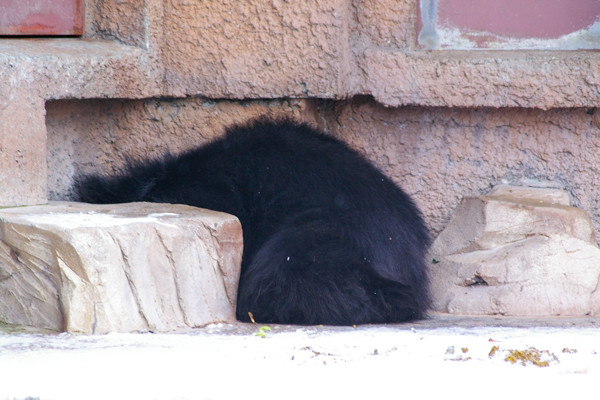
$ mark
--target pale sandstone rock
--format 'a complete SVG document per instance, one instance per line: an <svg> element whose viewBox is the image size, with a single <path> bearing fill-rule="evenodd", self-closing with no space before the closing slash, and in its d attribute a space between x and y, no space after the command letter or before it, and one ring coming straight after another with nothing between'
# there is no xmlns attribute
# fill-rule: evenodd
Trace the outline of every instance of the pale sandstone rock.
<svg viewBox="0 0 600 400"><path fill-rule="evenodd" d="M145 330L166 331L197 327L213 322L234 320L242 251L242 234L240 222L232 215L181 205L135 203L116 205L93 205L78 203L54 202L48 205L0 210L0 321L63 331L88 333L125 332Z"/></svg>
<svg viewBox="0 0 600 400"><path fill-rule="evenodd" d="M564 315L568 316L597 315L600 311L600 251L595 242L590 220L582 210L564 205L568 198L555 191L544 189L502 187L493 191L487 196L463 199L447 227L434 242L431 252L431 273L434 310L456 314L494 314L523 316Z"/></svg>
<svg viewBox="0 0 600 400"><path fill-rule="evenodd" d="M571 206L571 202L569 194L564 190L552 188L534 188L521 186L503 185L498 185L491 190L488 195L498 199L503 198L510 202L518 201L521 202L526 201L541 205L545 204Z"/></svg>

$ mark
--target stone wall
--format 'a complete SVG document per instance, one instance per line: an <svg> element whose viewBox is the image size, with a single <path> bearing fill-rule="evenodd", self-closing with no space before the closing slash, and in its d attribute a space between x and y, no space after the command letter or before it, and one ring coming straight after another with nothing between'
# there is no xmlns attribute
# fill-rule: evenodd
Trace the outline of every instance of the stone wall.
<svg viewBox="0 0 600 400"><path fill-rule="evenodd" d="M239 102L227 100L217 101L200 98L187 99L101 100L61 100L46 103L46 123L48 134L48 194L50 199L57 200L72 199L70 190L74 176L78 174L100 172L109 174L118 172L128 159L139 159L147 157L159 157L167 153L179 153L187 149L198 146L222 134L227 126L242 123L257 116L288 117L309 121L315 119L310 117L313 113L307 102L299 100L278 100L266 101L258 100Z"/></svg>
<svg viewBox="0 0 600 400"><path fill-rule="evenodd" d="M160 156L166 151L177 153L206 142L222 134L228 125L242 122L260 115L289 116L313 124L340 138L362 152L390 177L413 195L424 213L429 226L435 234L442 230L462 197L486 194L494 185L503 184L560 188L568 192L574 205L588 211L596 230L600 229L600 163L596 157L600 132L599 113L594 109L577 108L548 110L500 108L384 107L368 96L345 101L263 100L241 101L217 101L198 98L167 101L158 99L125 101L120 100L61 101L47 103L49 194L55 200L69 199L71 180L75 174L99 171L110 173L118 171L128 157L133 158Z"/></svg>
<svg viewBox="0 0 600 400"><path fill-rule="evenodd" d="M505 184L565 189L570 195L572 203L588 212L597 232L600 228L600 161L597 156L600 144L600 111L590 108L565 108L546 110L518 108L479 108L407 107L393 108L385 107L369 99L356 99L351 101L327 103L326 111L321 112L328 130L362 151L383 170L415 197L434 233L443 229L453 211L463 197L485 195L494 185Z"/></svg>
<svg viewBox="0 0 600 400"><path fill-rule="evenodd" d="M51 198L68 198L71 179L77 172L115 171L127 156L156 155L167 149L176 152L201 143L221 133L225 126L262 114L291 116L317 125L357 147L415 196L434 232L440 232L461 197L485 193L494 183L518 183L565 188L573 197L573 203L591 213L596 229L600 226L595 182L599 163L593 157L599 120L595 108L600 100L600 54L595 52L531 51L427 51L417 46L417 0L315 0L258 2L232 1L86 0L86 30L83 38L0 39L0 128L0 202L2 206L40 204Z"/></svg>

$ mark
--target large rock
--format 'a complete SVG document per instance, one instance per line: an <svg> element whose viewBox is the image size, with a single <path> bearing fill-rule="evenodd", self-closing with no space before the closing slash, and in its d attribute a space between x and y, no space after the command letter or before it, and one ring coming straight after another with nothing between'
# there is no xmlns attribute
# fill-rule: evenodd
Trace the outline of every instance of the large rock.
<svg viewBox="0 0 600 400"><path fill-rule="evenodd" d="M61 331L93 333L141 331L168 331L196 327L217 321L235 320L235 308L242 253L242 234L240 222L234 216L187 206L144 203L113 205L93 205L78 203L55 202L48 205L5 209L0 210L0 321Z"/></svg>
<svg viewBox="0 0 600 400"><path fill-rule="evenodd" d="M600 250L596 245L590 219L584 211L570 206L568 193L558 190L500 186L486 196L464 199L456 210L448 225L435 241L430 252L432 260L431 269L433 310L456 314L471 314L529 316L559 315L568 316L596 315L600 314Z"/></svg>

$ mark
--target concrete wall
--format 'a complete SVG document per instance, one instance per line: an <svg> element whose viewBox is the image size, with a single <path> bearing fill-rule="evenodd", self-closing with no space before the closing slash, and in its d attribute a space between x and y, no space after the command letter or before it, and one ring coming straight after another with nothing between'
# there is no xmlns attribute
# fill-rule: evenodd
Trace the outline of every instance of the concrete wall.
<svg viewBox="0 0 600 400"><path fill-rule="evenodd" d="M596 203L595 173L600 166L594 156L599 117L595 110L600 101L600 56L597 52L456 50L428 51L417 44L418 0L316 0L256 2L232 1L87 0L85 37L68 39L0 39L0 206L38 204L50 198L68 197L71 177L79 171L114 171L126 156L155 155L166 149L178 151L217 136L226 125L262 114L289 115L316 124L360 149L417 198L433 231L441 230L461 196L480 194L499 182L554 186L569 190L575 203L591 213L597 228L600 224Z"/></svg>
<svg viewBox="0 0 600 400"><path fill-rule="evenodd" d="M139 159L147 157L159 157L168 152L177 154L189 148L201 145L222 134L228 125L241 123L261 115L276 117L286 116L313 123L311 107L303 100L254 100L241 102L226 100L217 101L199 98L166 100L154 99L132 100L61 100L46 103L48 139L48 190L50 199L57 200L71 199L72 180L77 174L99 172L110 174L115 173L130 159Z"/></svg>
<svg viewBox="0 0 600 400"><path fill-rule="evenodd" d="M434 233L441 231L463 196L478 196L487 193L494 185L503 184L560 188L569 192L573 204L588 211L597 232L600 228L600 113L598 109L566 108L547 110L516 108L503 108L385 107L369 99L356 99L349 101L332 103L323 115L329 131L365 152L379 167L415 197Z"/></svg>

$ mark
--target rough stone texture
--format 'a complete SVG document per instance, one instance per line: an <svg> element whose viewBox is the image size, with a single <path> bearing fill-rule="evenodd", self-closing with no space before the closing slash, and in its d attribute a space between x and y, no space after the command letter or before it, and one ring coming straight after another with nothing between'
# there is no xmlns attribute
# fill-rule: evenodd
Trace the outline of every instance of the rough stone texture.
<svg viewBox="0 0 600 400"><path fill-rule="evenodd" d="M557 234L562 234L594 244L595 242L593 230L588 216L583 210L548 200L566 196L565 192L555 189L544 189L520 187L516 190L509 186L500 186L493 189L489 195L463 199L455 211L448 225L437 238L432 251L446 254L450 254L496 248L538 235L548 237Z"/></svg>
<svg viewBox="0 0 600 400"><path fill-rule="evenodd" d="M600 98L600 69L597 62L599 54L586 52L538 52L534 54L514 52L434 52L419 50L416 45L416 21L417 1L333 1L306 0L292 3L277 1L258 5L251 3L210 2L194 3L179 1L165 3L161 61L165 72L165 91L172 95L197 94L209 97L245 98L268 97L316 97L337 99L359 94L370 94L378 101L389 106L407 105L448 106L535 107L545 109L560 107L595 106ZM189 28L184 35L179 34L182 24Z"/></svg>
<svg viewBox="0 0 600 400"><path fill-rule="evenodd" d="M213 322L234 320L242 251L242 231L238 220L231 215L179 205L136 203L104 206L59 202L44 206L12 208L0 210L0 321L61 331L90 333L125 332L144 330L167 331L201 326Z"/></svg>
<svg viewBox="0 0 600 400"><path fill-rule="evenodd" d="M128 159L138 159L150 157L159 157L167 152L176 153L204 144L222 135L226 127L232 124L240 124L258 116L291 117L313 123L316 117L313 104L301 100L277 101L248 101L244 102L222 101L213 101L205 99L183 99L168 101L151 99L138 101L106 100L72 101L55 101L46 103L48 138L48 174L49 198L55 200L72 199L71 187L73 178L78 174L98 172L110 174L118 172Z"/></svg>
<svg viewBox="0 0 600 400"><path fill-rule="evenodd" d="M0 39L0 115L0 206L44 203L47 198L67 199L73 175L82 172L115 172L127 157L157 156L166 150L177 152L202 143L219 134L226 125L263 114L292 116L318 125L363 152L416 199L435 237L444 227L463 196L479 196L498 183L525 184L566 189L574 205L588 212L596 229L600 229L600 165L597 160L600 113L595 109L600 99L600 52L422 51L416 45L417 0L321 0L250 2L127 0L86 0L86 31L83 39ZM243 101L250 98L267 98L271 101ZM336 101L358 95L354 100Z"/></svg>
<svg viewBox="0 0 600 400"><path fill-rule="evenodd" d="M44 103L38 98L31 98L26 90L15 88L4 96L5 104L0 99L0 206L13 206L23 204L24 201L35 203L41 203L46 201L47 166L46 161L46 128L44 122Z"/></svg>
<svg viewBox="0 0 600 400"><path fill-rule="evenodd" d="M504 187L487 196L464 199L455 212L447 227L436 239L430 252L432 260L431 269L433 310L455 314L531 316L553 315L570 316L597 315L600 311L600 249L596 246L590 221L586 213L579 209L553 201L565 195L547 189L519 188L514 190Z"/></svg>
<svg viewBox="0 0 600 400"><path fill-rule="evenodd" d="M293 3L275 2L261 4L220 2L191 3L183 1L165 2L161 60L165 73L165 91L171 95L198 94L209 97L245 98L268 97L316 97L337 99L359 94L371 94L378 101L389 106L407 105L448 106L535 107L545 109L557 107L594 106L599 99L600 72L597 54L582 52L538 52L534 54L514 52L434 52L419 50L416 45L416 21L417 1L332 1L307 0ZM179 34L182 24L189 28L184 35Z"/></svg>
<svg viewBox="0 0 600 400"><path fill-rule="evenodd" d="M351 48L355 55L360 55L367 48L385 48L391 50L407 50L412 48L416 45L417 1L377 0L350 1L352 11L350 23L350 32Z"/></svg>
<svg viewBox="0 0 600 400"><path fill-rule="evenodd" d="M320 124L334 135L346 141L370 158L388 175L414 196L435 236L443 229L462 198L486 194L494 186L501 184L557 188L565 190L575 206L584 210L591 216L596 232L600 230L600 163L597 155L600 150L600 112L595 109L559 109L547 111L526 109L494 108L463 109L411 107L393 108L384 107L367 98L359 98L346 102L326 102L319 105Z"/></svg>
<svg viewBox="0 0 600 400"><path fill-rule="evenodd" d="M479 52L471 53L467 51L443 52L404 52L368 48L358 60L359 68L363 71L361 93L370 94L378 101L388 106L415 105L457 107L534 107L546 110L561 107L595 107L600 97L600 68L596 52L509 52Z"/></svg>
<svg viewBox="0 0 600 400"><path fill-rule="evenodd" d="M163 62L165 66L166 91L177 96L195 94L218 98L295 97L338 97L347 95L346 87L349 77L349 45L348 38L349 2L345 0L304 0L291 3L282 1L262 2L240 2L235 0L198 2L177 0L164 3ZM184 35L181 26L187 26Z"/></svg>
<svg viewBox="0 0 600 400"><path fill-rule="evenodd" d="M71 178L79 172L114 172L122 166L126 157L158 156L165 150L176 152L201 144L223 133L225 126L264 114L275 116L292 116L323 128L365 154L383 171L415 197L425 216L434 236L444 228L454 210L464 196L477 196L488 193L491 187L501 183L565 189L575 206L589 213L596 230L600 229L600 164L597 159L600 113L594 110L578 109L559 109L550 111L514 109L457 109L416 107L386 108L365 97L343 102L279 101L209 101L205 99L108 101L104 100L47 102L49 195L51 199L70 199Z"/></svg>
<svg viewBox="0 0 600 400"><path fill-rule="evenodd" d="M141 47L148 50L150 36L160 34L157 30L162 14L162 8L160 3L154 1L132 0L121 0L117 2L108 0L86 0L86 31L84 35L90 39L117 40L128 45Z"/></svg>
<svg viewBox="0 0 600 400"><path fill-rule="evenodd" d="M144 97L157 93L153 68L147 66L146 53L140 49L108 42L89 42L72 39L18 39L0 39L0 91L3 95L0 99L0 163L2 173L0 177L0 206L39 204L47 202L46 161L46 135L44 102L48 99L70 97Z"/></svg>
<svg viewBox="0 0 600 400"><path fill-rule="evenodd" d="M1 161L6 175L23 177L30 185L18 186L10 179L0 179L0 205L44 203L47 186L41 177L46 173L43 169L43 148L33 151L12 136L25 138L33 134L35 139L25 140L35 147L44 142L43 111L39 104L49 100L65 99L125 98L130 99L193 96L234 99L259 98L305 98L339 99L366 94L387 106L409 105L455 107L521 107L547 109L558 107L596 107L600 98L600 52L459 52L453 51L435 52L420 50L416 45L417 0L304 0L295 2L273 1L269 2L125 0L115 2L104 0L86 0L86 30L82 39L0 39L0 93L27 93L15 98L5 96L0 99L0 119L31 120L31 127L21 124L1 126L2 143L11 143L11 152L21 151L24 162L32 167L26 172L11 161L15 157L9 154Z"/></svg>
<svg viewBox="0 0 600 400"><path fill-rule="evenodd" d="M147 52L140 48L107 41L62 38L58 39L0 39L0 70L3 74L3 78L0 82L0 90L8 92L12 89L27 90L31 98L37 97L44 100L63 98L141 98L160 94L160 76L157 65L153 65Z"/></svg>

